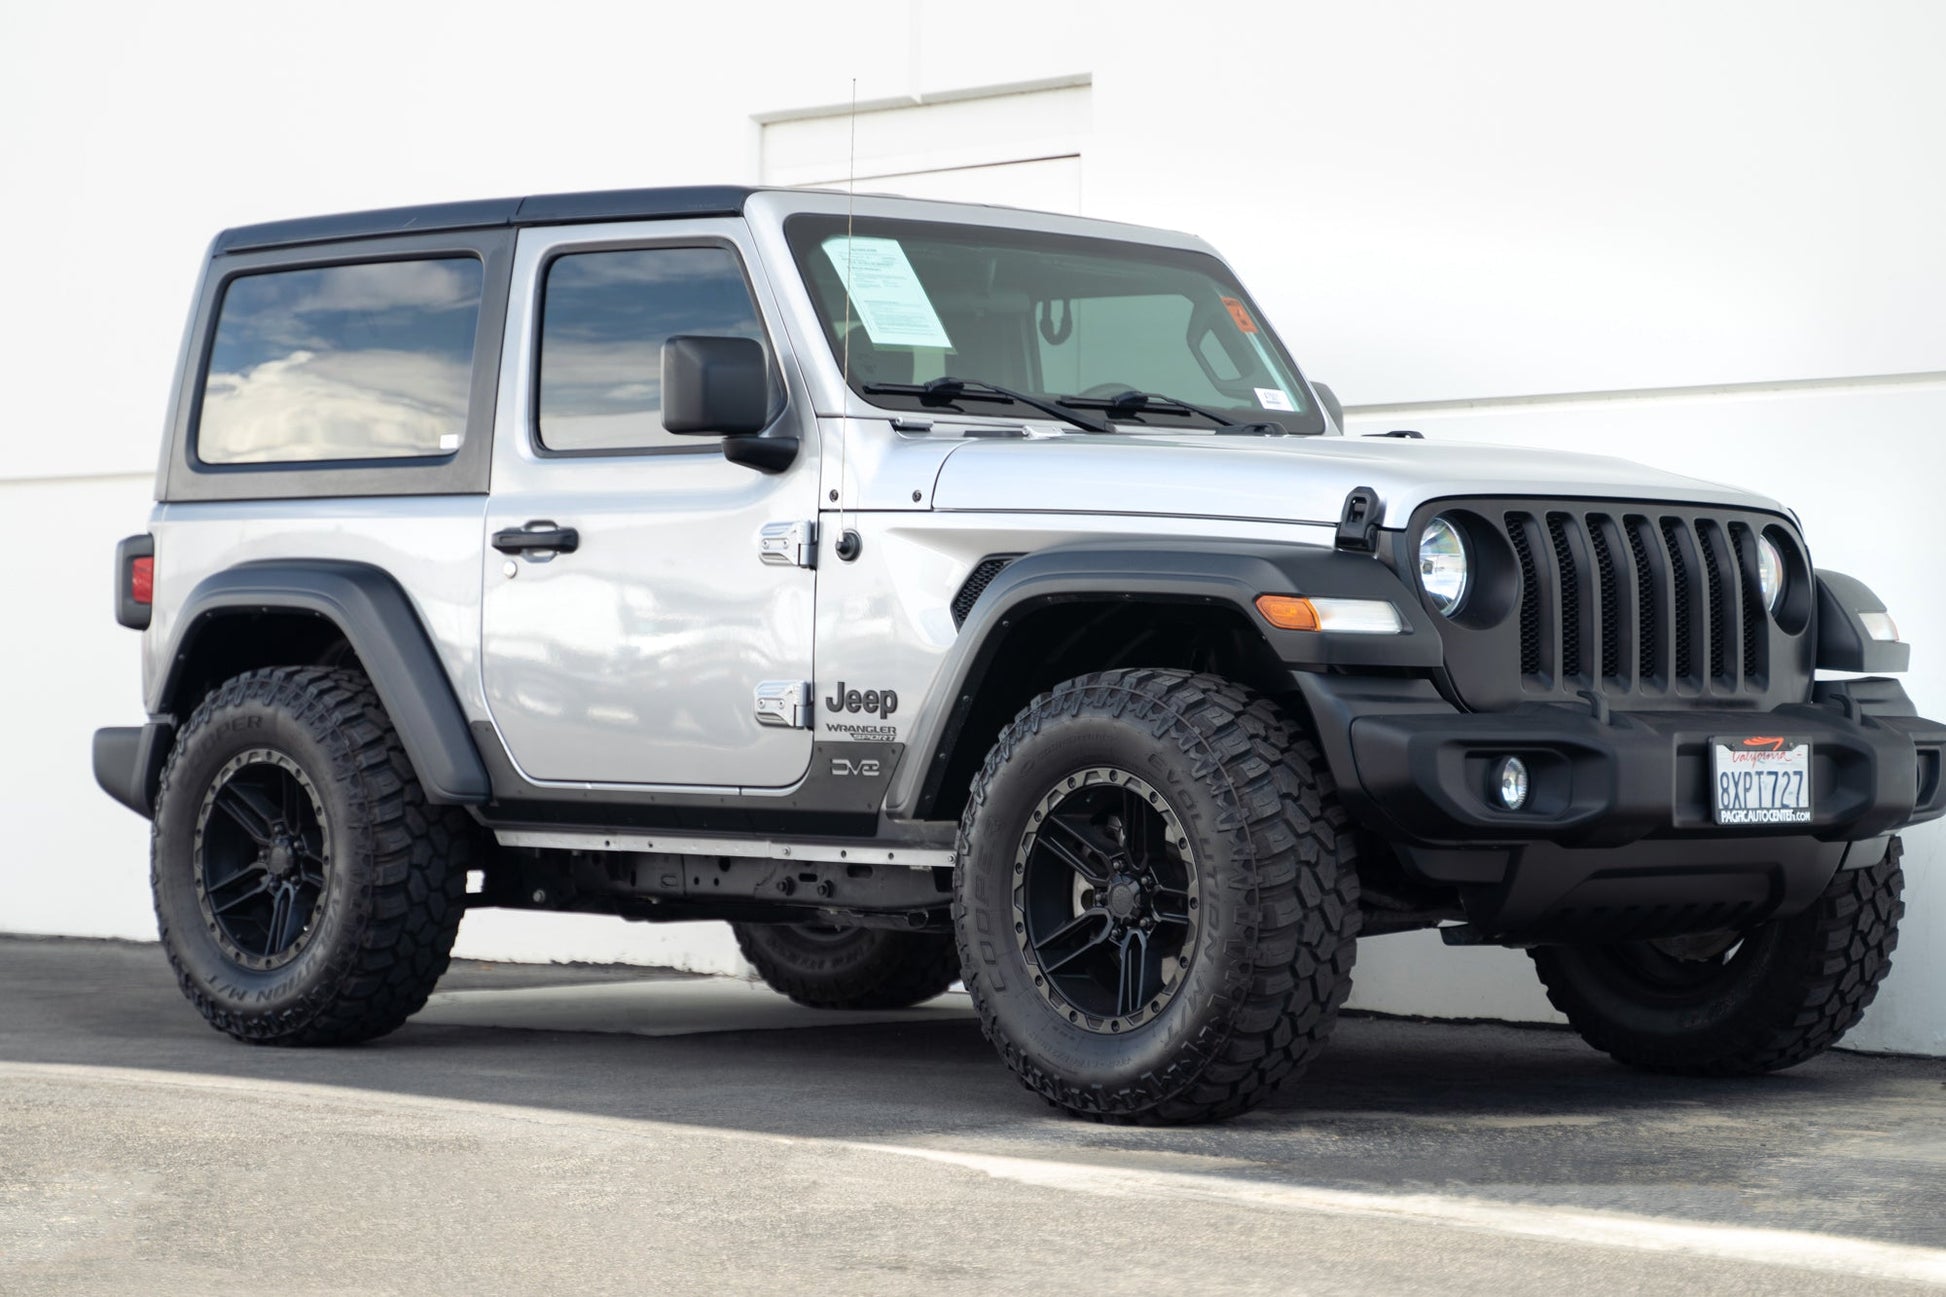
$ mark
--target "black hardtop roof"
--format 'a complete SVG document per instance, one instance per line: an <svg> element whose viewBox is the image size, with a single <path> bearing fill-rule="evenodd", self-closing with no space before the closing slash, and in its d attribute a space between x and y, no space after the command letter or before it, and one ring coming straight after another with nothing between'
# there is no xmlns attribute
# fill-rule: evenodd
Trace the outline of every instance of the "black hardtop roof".
<svg viewBox="0 0 1946 1297"><path fill-rule="evenodd" d="M213 256L315 243L466 229L666 218L739 215L754 187L721 185L582 192L445 203L308 217L237 227L219 233L212 246Z"/></svg>

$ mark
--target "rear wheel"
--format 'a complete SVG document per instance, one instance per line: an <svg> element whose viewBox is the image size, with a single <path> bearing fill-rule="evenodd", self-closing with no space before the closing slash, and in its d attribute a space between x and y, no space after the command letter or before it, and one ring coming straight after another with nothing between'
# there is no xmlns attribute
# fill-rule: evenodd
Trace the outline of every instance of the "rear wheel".
<svg viewBox="0 0 1946 1297"><path fill-rule="evenodd" d="M1803 913L1740 932L1596 945L1541 947L1530 952L1550 1000L1589 1044L1627 1064L1650 1070L1697 1075L1753 1074L1786 1068L1807 1060L1833 1045L1861 1018L1889 969L1903 907L1900 840L1893 838L1883 862L1837 873L1816 903Z"/></svg>
<svg viewBox="0 0 1946 1297"><path fill-rule="evenodd" d="M887 1009L908 1007L939 996L959 978L959 956L951 938L943 934L809 924L736 924L732 925L740 949L769 987L808 1007L836 1009Z"/></svg>
<svg viewBox="0 0 1946 1297"><path fill-rule="evenodd" d="M1348 992L1358 920L1355 836L1321 756L1268 701L1218 677L1163 670L1121 670L1076 678L1035 699L1003 732L972 787L957 847L955 919L968 986L986 1033L1024 1084L1073 1114L1100 1120L1187 1122L1231 1117L1257 1104L1319 1051Z"/></svg>
<svg viewBox="0 0 1946 1297"><path fill-rule="evenodd" d="M336 1044L369 1039L393 1030L422 1006L445 967L464 908L465 877L474 849L473 825L458 808L429 806L384 709L362 673L327 668L274 668L236 676L208 696L183 727L162 775L152 836L152 886L161 939L184 993L213 1026L243 1041L271 1044Z"/></svg>

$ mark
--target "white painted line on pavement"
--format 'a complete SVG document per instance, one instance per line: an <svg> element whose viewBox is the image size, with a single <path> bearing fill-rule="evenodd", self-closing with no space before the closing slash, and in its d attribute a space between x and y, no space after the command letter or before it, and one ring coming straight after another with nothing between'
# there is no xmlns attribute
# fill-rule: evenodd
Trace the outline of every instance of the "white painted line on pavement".
<svg viewBox="0 0 1946 1297"><path fill-rule="evenodd" d="M592 1129L630 1138L707 1138L778 1145L844 1149L849 1152L917 1159L1040 1188L1110 1197L1226 1203L1245 1208L1447 1228L1581 1246L1603 1247L1946 1286L1946 1250L1797 1231L1699 1223L1594 1210L1510 1203L1442 1194L1390 1194L1317 1188L1230 1176L1102 1166L913 1145L782 1135L646 1119L619 1118L508 1104L431 1097L301 1082L121 1067L0 1062L0 1078L302 1097L331 1106L407 1110L429 1114L472 1115L540 1126Z"/></svg>
<svg viewBox="0 0 1946 1297"><path fill-rule="evenodd" d="M1030 1185L1108 1196L1222 1202L1257 1208L1432 1225L1576 1245L1611 1247L1729 1261L1783 1266L1849 1275L1946 1285L1946 1251L1798 1231L1705 1224L1593 1210L1501 1202L1439 1194L1387 1194L1326 1189L1225 1176L1072 1163L898 1145L859 1144L863 1148L939 1162Z"/></svg>

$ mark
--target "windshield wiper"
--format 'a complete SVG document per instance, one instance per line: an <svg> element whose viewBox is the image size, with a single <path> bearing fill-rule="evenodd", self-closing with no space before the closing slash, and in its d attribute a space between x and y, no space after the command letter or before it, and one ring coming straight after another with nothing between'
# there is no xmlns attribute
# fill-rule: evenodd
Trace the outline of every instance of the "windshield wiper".
<svg viewBox="0 0 1946 1297"><path fill-rule="evenodd" d="M941 405L963 400L997 403L1019 403L1093 433L1114 433L1114 427L1108 421L1083 415L1058 403L982 381L945 376L922 383L874 383L865 385L861 390L868 395L880 394L914 396L927 405Z"/></svg>
<svg viewBox="0 0 1946 1297"><path fill-rule="evenodd" d="M1195 415L1209 420L1216 425L1219 432L1258 435L1287 435L1288 431L1281 423L1270 421L1243 423L1215 410L1161 394L1131 389L1110 397L1100 398L1077 396L1058 398L1058 404L1073 408L1102 410L1112 418L1125 418L1149 411Z"/></svg>

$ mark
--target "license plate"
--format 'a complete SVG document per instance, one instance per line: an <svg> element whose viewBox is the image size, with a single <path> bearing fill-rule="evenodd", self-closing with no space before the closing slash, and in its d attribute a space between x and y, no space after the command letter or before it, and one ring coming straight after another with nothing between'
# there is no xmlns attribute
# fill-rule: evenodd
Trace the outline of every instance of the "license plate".
<svg viewBox="0 0 1946 1297"><path fill-rule="evenodd" d="M1714 820L1718 825L1763 825L1808 823L1812 815L1810 775L1811 744L1807 741L1775 736L1713 738Z"/></svg>

